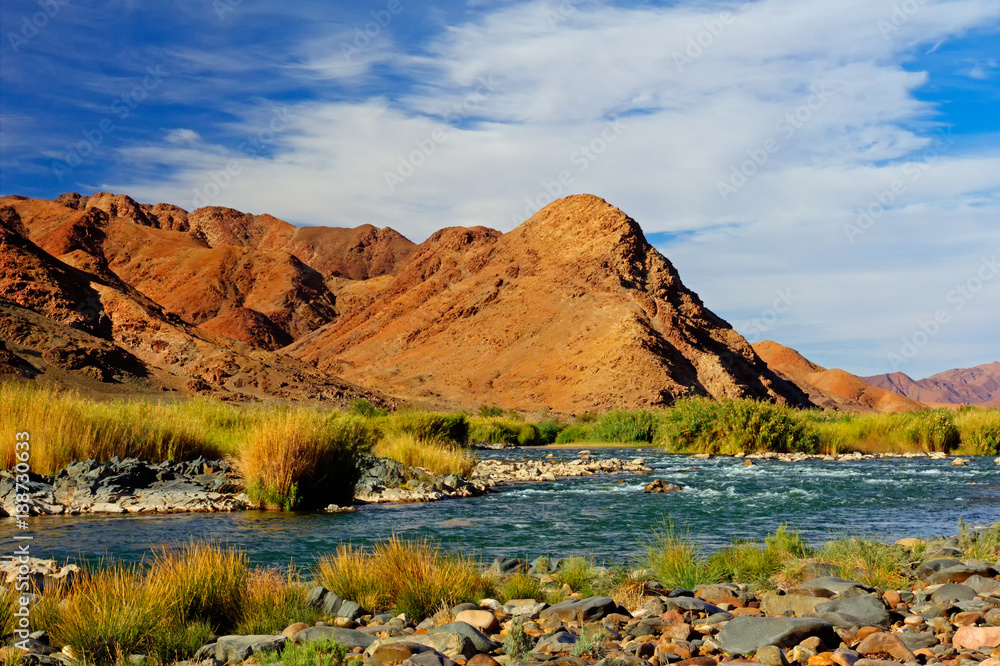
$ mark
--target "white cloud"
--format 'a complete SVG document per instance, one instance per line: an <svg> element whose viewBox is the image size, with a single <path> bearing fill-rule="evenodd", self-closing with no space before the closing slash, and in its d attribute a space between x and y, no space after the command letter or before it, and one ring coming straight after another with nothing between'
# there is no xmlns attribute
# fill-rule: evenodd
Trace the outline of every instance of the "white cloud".
<svg viewBox="0 0 1000 666"><path fill-rule="evenodd" d="M404 97L291 105L288 122L269 139L266 152L241 152L188 137L128 152L139 163L170 165L174 175L107 185L143 198L193 206L196 192L216 191L210 203L276 215L297 223L390 226L419 241L442 226L480 224L505 230L557 195L585 191L601 195L636 218L647 232L723 228L673 244L665 250L709 306L737 323L770 306L776 290L791 284L802 291L801 302L775 323L774 337L805 352L841 341L844 348L869 350L838 364L869 373L884 370L886 351L985 248L1000 248L997 230L999 152L952 142L939 151L932 107L914 96L928 76L903 69L909 48L938 44L1000 18L1000 6L988 0L929 1L909 16L894 16L893 2L864 0L765 0L737 5L624 8L532 1L500 7L477 22L453 26L418 54L403 52L387 32L348 62L342 54L342 28L326 43L303 45L306 80L372 77L375 63L418 81ZM976 308L1000 310L1000 280L967 309L964 318L922 351L908 370L917 374L958 364L949 336L984 323ZM862 235L851 236L846 229L899 181L898 192ZM244 129L250 137L266 130L268 113L248 109ZM618 117L621 130L608 130L607 121ZM735 190L720 197L720 182Z"/></svg>

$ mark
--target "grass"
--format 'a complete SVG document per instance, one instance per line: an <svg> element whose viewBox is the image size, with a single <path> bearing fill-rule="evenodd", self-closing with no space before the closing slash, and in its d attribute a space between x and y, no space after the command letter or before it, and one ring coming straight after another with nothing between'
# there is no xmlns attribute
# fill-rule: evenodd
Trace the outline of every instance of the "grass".
<svg viewBox="0 0 1000 666"><path fill-rule="evenodd" d="M858 414L815 412L805 414L805 418L816 428L822 451L833 454L858 451L865 453L886 452L902 453L907 452L950 452L962 445L963 433L954 422L955 414L948 410L939 409L899 413L874 413ZM1000 410L993 418L985 411L981 423L995 422L1000 429ZM965 436L976 436L971 428Z"/></svg>
<svg viewBox="0 0 1000 666"><path fill-rule="evenodd" d="M901 589L910 585L910 579L902 572L907 571L908 558L906 551L902 548L885 543L872 536L851 535L839 538L826 543L815 553L815 560L837 566L837 576L882 589Z"/></svg>
<svg viewBox="0 0 1000 666"><path fill-rule="evenodd" d="M469 476L475 465L475 459L469 451L453 444L433 441L425 442L411 434L401 433L383 436L375 446L374 453L379 456L393 459L407 465L425 468L435 474Z"/></svg>
<svg viewBox="0 0 1000 666"><path fill-rule="evenodd" d="M655 530L651 538L645 545L645 554L640 562L641 566L649 570L653 578L669 589L677 588L693 590L696 585L720 582L719 572L710 566L702 550L691 538L689 528L683 528L676 523L672 517L663 522L662 526Z"/></svg>
<svg viewBox="0 0 1000 666"><path fill-rule="evenodd" d="M593 596L593 583L597 577L592 560L584 557L574 556L563 560L554 575L555 582L559 585L567 585L574 591L585 597Z"/></svg>
<svg viewBox="0 0 1000 666"><path fill-rule="evenodd" d="M652 411L635 411L613 410L600 415L589 434L590 439L601 442L651 443L655 437L656 427L656 419Z"/></svg>
<svg viewBox="0 0 1000 666"><path fill-rule="evenodd" d="M348 504L353 500L355 486L361 474L358 462L358 454L369 451L375 441L375 434L366 420L355 416L326 414L308 409L278 411L269 423L255 430L239 454L237 466L246 483L246 491L252 502L264 508L286 510L320 508L329 504Z"/></svg>
<svg viewBox="0 0 1000 666"><path fill-rule="evenodd" d="M496 592L497 581L485 573L477 560L460 555L443 555L437 546L428 541L406 541L395 536L378 543L369 552L350 545L341 545L334 554L323 557L317 562L317 577L321 584L342 597L354 600L369 610L391 610L396 613L404 613L419 620L432 616L443 604L450 607L463 602L475 602Z"/></svg>
<svg viewBox="0 0 1000 666"><path fill-rule="evenodd" d="M605 651L602 645L606 632L602 626L599 625L595 626L585 626L581 629L581 633L571 651L572 657L589 657L593 659L601 659L604 655Z"/></svg>
<svg viewBox="0 0 1000 666"><path fill-rule="evenodd" d="M423 442L451 442L464 445L470 438L470 421L464 413L438 413L409 409L404 411L398 411L378 421L378 426L382 433L389 435L409 435Z"/></svg>
<svg viewBox="0 0 1000 666"><path fill-rule="evenodd" d="M953 422L960 434L962 453L976 455L1000 455L1000 409L983 410L972 408L964 408L952 415Z"/></svg>
<svg viewBox="0 0 1000 666"><path fill-rule="evenodd" d="M498 590L500 595L500 599L505 602L515 599L531 599L540 600L544 597L540 581L535 577L529 574L521 572L517 572L505 578L499 585Z"/></svg>
<svg viewBox="0 0 1000 666"><path fill-rule="evenodd" d="M327 639L311 641L302 645L293 645L288 647L280 653L268 653L254 656L254 660L262 666L342 666L347 652L345 647Z"/></svg>
<svg viewBox="0 0 1000 666"><path fill-rule="evenodd" d="M275 634L297 621L312 623L325 618L306 603L307 588L294 576L250 568L244 552L208 543L191 543L179 549L156 551L147 565L104 564L85 566L69 589L46 589L33 612L34 626L46 628L55 647L69 646L86 663L102 666L119 663L130 654L147 654L155 663L166 664L190 658L197 649L209 642L212 636L228 634Z"/></svg>

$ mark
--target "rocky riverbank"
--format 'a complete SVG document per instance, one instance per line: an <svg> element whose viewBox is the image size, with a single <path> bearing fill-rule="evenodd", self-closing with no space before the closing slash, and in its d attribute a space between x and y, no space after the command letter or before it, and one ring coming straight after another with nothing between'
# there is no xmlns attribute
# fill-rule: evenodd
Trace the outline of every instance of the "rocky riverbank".
<svg viewBox="0 0 1000 666"><path fill-rule="evenodd" d="M901 572L910 581L898 589L879 589L861 582L827 575L827 565L818 562L807 569L815 575L800 583L766 591L735 583L714 582L687 589L667 588L654 580L637 583L625 597L583 596L565 588L566 600L551 605L534 599L487 599L443 609L428 619L372 612L321 587L311 589L308 603L323 611L325 620L314 625L293 622L280 635L222 636L203 646L185 666L220 666L225 663L261 663L266 656L329 638L347 649L347 661L366 666L498 666L715 666L726 663L755 663L772 666L1000 666L1000 563L973 559L945 543L927 544L918 540L905 540L912 563ZM48 636L40 631L28 645L27 664L72 665L67 651L48 646ZM520 560L495 561L496 572L527 574L546 584L560 579ZM53 570L41 577L46 585L67 581L76 573L43 563ZM14 570L7 561L0 566L10 583ZM633 580L647 581L641 572L632 572ZM143 663L142 656L129 656L129 663Z"/></svg>
<svg viewBox="0 0 1000 666"><path fill-rule="evenodd" d="M243 481L230 462L224 460L151 463L116 457L102 464L92 460L72 464L52 477L29 475L29 515L75 515L95 513L168 513L238 511L253 508L243 489ZM389 459L366 455L362 457L363 474L356 488L354 504L373 504L407 502L425 502L479 496L502 484L602 474L645 474L651 471L642 459L627 461L619 459L595 460L582 452L580 458L568 461L508 462L485 460L479 463L469 479L454 475L442 476ZM0 470L0 517L13 516L16 512L14 476L12 472ZM328 511L340 511L343 507L329 506Z"/></svg>

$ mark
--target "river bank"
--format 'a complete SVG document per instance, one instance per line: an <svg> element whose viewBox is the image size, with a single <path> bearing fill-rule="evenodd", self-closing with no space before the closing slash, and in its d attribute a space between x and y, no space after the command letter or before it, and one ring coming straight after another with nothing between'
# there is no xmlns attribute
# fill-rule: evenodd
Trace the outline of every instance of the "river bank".
<svg viewBox="0 0 1000 666"><path fill-rule="evenodd" d="M308 649L338 663L343 659L359 665L456 666L536 665L573 666L715 666L722 663L759 663L768 666L888 666L894 664L957 666L996 666L1000 651L1000 523L991 529L934 540L906 539L890 544L854 538L809 548L794 532L781 529L754 543L737 544L708 555L677 528L652 534L648 552L626 569L605 569L584 558L496 559L490 565L460 556L446 556L424 543L392 539L364 552L347 549L320 561L309 584L273 578L262 588L267 572L252 572L238 552L193 544L157 557L148 569L81 570L51 562L32 562L35 585L33 639L22 643L30 655L28 663L70 666L81 656L98 665L126 659L129 663L266 664ZM192 605L183 590L170 587L184 580L203 586L214 580L209 596ZM74 620L90 594L102 599L83 627ZM16 565L0 563L9 583L15 577ZM252 592L221 597L227 586ZM109 587L112 580L131 581L122 589ZM132 613L121 613L118 604L129 602ZM5 647L6 656L25 654Z"/></svg>

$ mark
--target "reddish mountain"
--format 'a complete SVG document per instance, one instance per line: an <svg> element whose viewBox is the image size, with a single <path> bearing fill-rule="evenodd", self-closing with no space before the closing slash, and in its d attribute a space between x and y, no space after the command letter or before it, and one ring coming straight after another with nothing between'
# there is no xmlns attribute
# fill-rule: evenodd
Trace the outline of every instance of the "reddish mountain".
<svg viewBox="0 0 1000 666"><path fill-rule="evenodd" d="M965 404L996 407L1000 407L1000 362L993 362L971 368L950 370L919 380L914 380L905 374L899 372L863 378L871 384L922 402L959 405Z"/></svg>
<svg viewBox="0 0 1000 666"><path fill-rule="evenodd" d="M406 398L465 405L488 403L525 410L545 406L564 413L611 407L644 407L667 404L679 396L752 397L808 406L808 398L792 384L776 377L741 336L684 287L672 264L647 243L636 221L597 197L580 195L555 202L508 234L482 228L449 228L432 235L391 275L357 289L347 285L338 293L340 317L289 346L288 352L338 376Z"/></svg>
<svg viewBox="0 0 1000 666"><path fill-rule="evenodd" d="M809 395L814 403L827 408L853 410L872 410L886 412L910 411L925 408L923 404L892 392L868 384L863 379L839 369L829 370L809 361L796 351L772 341L763 341L752 345L754 349L773 371L793 382Z"/></svg>

